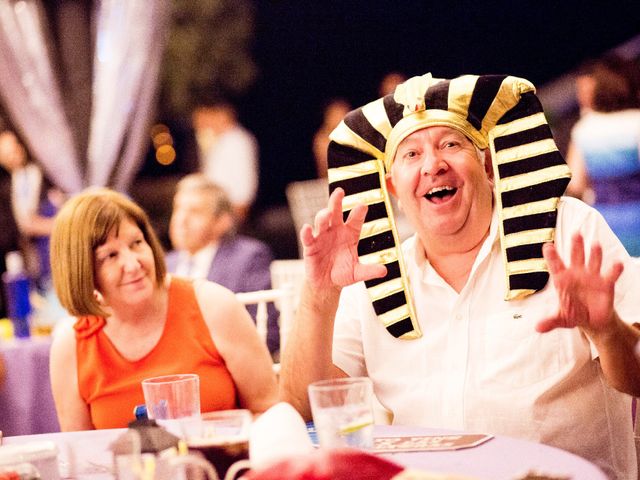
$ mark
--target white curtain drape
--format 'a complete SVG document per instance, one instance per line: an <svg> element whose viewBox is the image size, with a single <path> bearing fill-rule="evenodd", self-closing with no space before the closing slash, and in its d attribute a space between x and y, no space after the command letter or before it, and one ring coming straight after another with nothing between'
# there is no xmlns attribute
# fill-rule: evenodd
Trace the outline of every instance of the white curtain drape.
<svg viewBox="0 0 640 480"><path fill-rule="evenodd" d="M22 135L32 155L44 169L51 180L66 192L76 192L82 188L83 182L69 124L64 113L58 84L54 75L45 38L46 27L43 23L44 16L38 1L23 0L15 1L1 0L0 8L0 94L13 123Z"/></svg>
<svg viewBox="0 0 640 480"><path fill-rule="evenodd" d="M97 11L97 35L94 61L93 104L88 152L89 170L89 182L93 185L110 185L121 190L126 190L142 159L149 141L148 126L153 111L159 67L165 43L169 2L142 0L102 0Z"/></svg>
<svg viewBox="0 0 640 480"><path fill-rule="evenodd" d="M13 123L23 136L35 160L42 165L50 179L65 191L74 193L89 185L110 186L125 192L140 166L149 143L148 128L153 116L158 83L158 74L170 19L170 2L163 0L103 0L95 3L96 36L94 58L91 115L86 169L82 168L74 147L71 129L64 112L62 98L47 46L47 29L40 0L0 0L0 94Z"/></svg>

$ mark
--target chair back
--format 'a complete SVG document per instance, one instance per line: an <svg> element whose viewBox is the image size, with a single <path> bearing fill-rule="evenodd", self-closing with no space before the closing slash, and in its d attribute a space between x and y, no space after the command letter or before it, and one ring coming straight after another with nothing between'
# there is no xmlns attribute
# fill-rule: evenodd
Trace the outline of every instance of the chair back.
<svg viewBox="0 0 640 480"><path fill-rule="evenodd" d="M266 344L267 336L268 311L267 306L270 303L274 303L279 313L278 321L280 336L280 349L282 349L286 341L286 332L292 323L295 309L294 298L294 291L290 286L285 285L280 288L276 288L249 292L239 292L235 294L237 299L244 305L257 304L256 322L256 326L259 336Z"/></svg>
<svg viewBox="0 0 640 480"><path fill-rule="evenodd" d="M328 200L328 184L326 179L314 179L310 180L292 182L288 184L285 190L287 201L296 231L300 259L302 256L302 247L299 235L300 230L305 223L307 223L313 226L316 213L327 206Z"/></svg>

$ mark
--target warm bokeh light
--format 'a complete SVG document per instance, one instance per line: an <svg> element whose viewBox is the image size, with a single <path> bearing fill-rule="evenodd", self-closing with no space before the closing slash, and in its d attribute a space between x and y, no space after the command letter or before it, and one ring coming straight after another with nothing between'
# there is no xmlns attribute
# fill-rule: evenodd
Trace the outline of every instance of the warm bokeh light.
<svg viewBox="0 0 640 480"><path fill-rule="evenodd" d="M166 125L162 124L154 124L150 129L151 137L153 138L157 135L163 133L169 133L169 129Z"/></svg>
<svg viewBox="0 0 640 480"><path fill-rule="evenodd" d="M153 144L156 150L155 157L158 163L164 166L172 164L175 160L176 156L176 152L173 146L173 138L168 127L165 125L160 123L154 125L150 128L150 132Z"/></svg>
<svg viewBox="0 0 640 480"><path fill-rule="evenodd" d="M170 165L175 160L176 156L176 152L171 145L161 145L156 151L156 160L162 165Z"/></svg>
<svg viewBox="0 0 640 480"><path fill-rule="evenodd" d="M152 139L154 146L156 149L164 145L173 145L173 139L170 133L168 132L162 132L155 134Z"/></svg>

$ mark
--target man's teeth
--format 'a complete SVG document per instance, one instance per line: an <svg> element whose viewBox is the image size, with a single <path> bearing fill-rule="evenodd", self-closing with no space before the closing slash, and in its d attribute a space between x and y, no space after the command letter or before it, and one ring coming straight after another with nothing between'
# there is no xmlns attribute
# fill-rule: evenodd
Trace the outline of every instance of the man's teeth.
<svg viewBox="0 0 640 480"><path fill-rule="evenodd" d="M450 191L454 190L454 188L450 186L438 186L440 187L435 187L429 191L428 190L427 195L432 195L439 192L444 191Z"/></svg>

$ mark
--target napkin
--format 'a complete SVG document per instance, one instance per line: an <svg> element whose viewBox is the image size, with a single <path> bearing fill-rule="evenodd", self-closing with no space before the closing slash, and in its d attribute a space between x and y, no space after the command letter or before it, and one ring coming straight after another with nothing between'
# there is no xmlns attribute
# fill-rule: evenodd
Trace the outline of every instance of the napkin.
<svg viewBox="0 0 640 480"><path fill-rule="evenodd" d="M259 469L264 468L283 459L306 454L315 451L307 431L305 422L298 412L289 404L285 402L280 402L269 409L254 421L251 428L249 447L249 457L253 469Z"/></svg>

